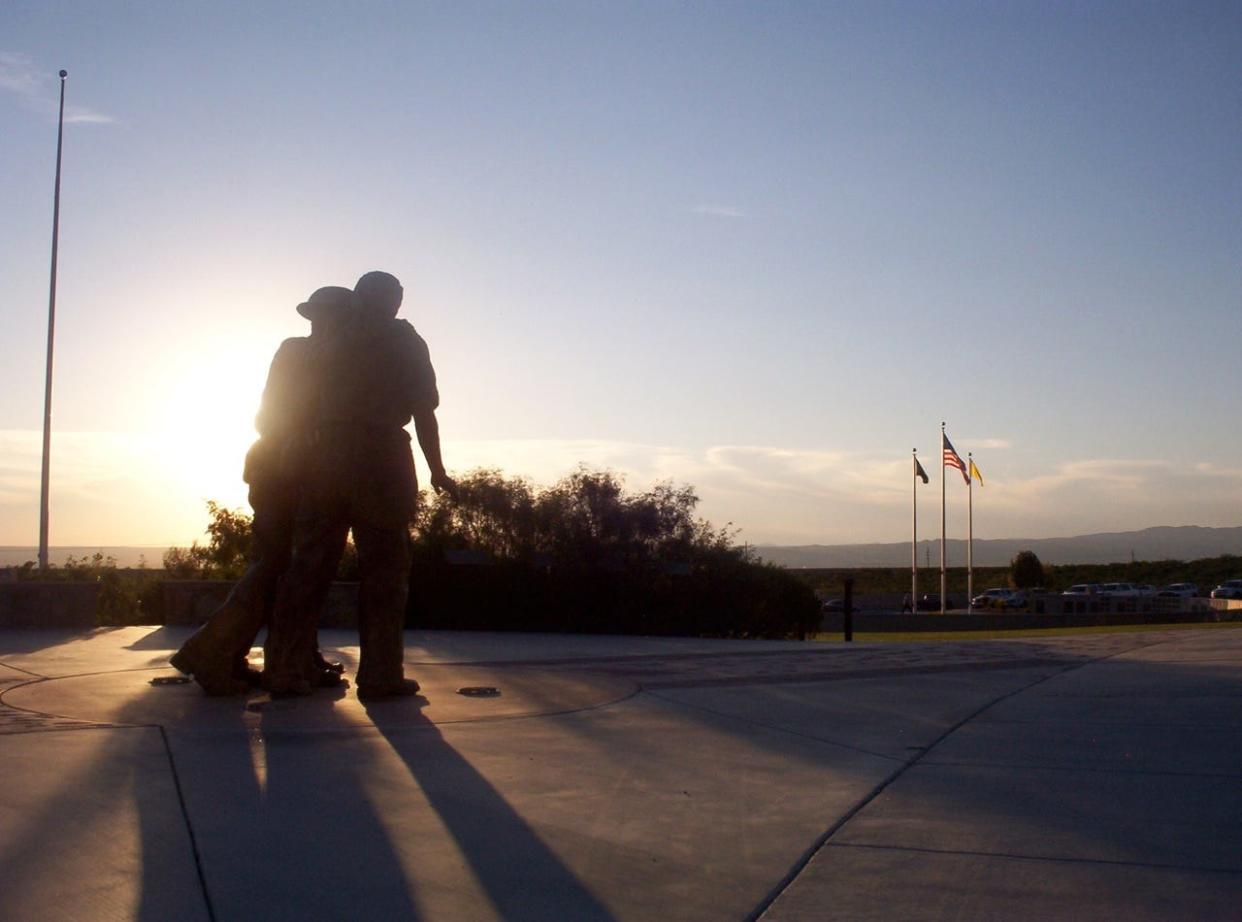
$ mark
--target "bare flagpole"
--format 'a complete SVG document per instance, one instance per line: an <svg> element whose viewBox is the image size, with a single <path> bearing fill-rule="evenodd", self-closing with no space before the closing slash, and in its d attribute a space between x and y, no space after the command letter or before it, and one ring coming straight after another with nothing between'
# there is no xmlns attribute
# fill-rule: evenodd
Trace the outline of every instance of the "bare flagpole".
<svg viewBox="0 0 1242 922"><path fill-rule="evenodd" d="M917 545L917 486L919 478L918 471L917 448L912 450L913 461L912 475L912 561L911 606L912 612L917 611L918 596L917 591L918 582Z"/></svg>
<svg viewBox="0 0 1242 922"><path fill-rule="evenodd" d="M946 537L945 486L946 480L944 459L945 437L945 424L942 420L941 428L942 440L942 463L941 470L942 492L941 524L940 559L940 613L945 615L946 609L947 577L946 566Z"/></svg>
<svg viewBox="0 0 1242 922"><path fill-rule="evenodd" d="M967 479L968 487L968 538L967 557L968 573L967 604L970 606L973 595L973 476L968 475ZM973 453L968 451L968 471L973 471Z"/></svg>
<svg viewBox="0 0 1242 922"><path fill-rule="evenodd" d="M59 225L59 216L63 138L65 84L68 73L62 69L59 73L60 81L60 94L52 238L45 385L45 396L42 453L39 544L38 560L40 569L46 570L49 565L49 495L52 379Z"/></svg>

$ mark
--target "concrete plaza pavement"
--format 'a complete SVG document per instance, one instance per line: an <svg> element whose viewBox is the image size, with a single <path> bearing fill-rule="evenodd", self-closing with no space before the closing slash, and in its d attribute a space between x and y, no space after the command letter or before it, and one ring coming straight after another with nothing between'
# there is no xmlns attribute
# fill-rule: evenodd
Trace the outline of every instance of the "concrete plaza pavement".
<svg viewBox="0 0 1242 922"><path fill-rule="evenodd" d="M679 639L428 632L407 633L407 671L425 686L419 698L361 705L351 688L321 691L306 700L205 699L193 685L151 683L177 674L166 663L189 630L133 626L84 633L0 630L0 919L748 919L1242 919L1242 629L1180 630L1015 640L856 645ZM355 635L322 632L322 645L351 666L358 660ZM464 697L462 686L495 686L496 697Z"/></svg>

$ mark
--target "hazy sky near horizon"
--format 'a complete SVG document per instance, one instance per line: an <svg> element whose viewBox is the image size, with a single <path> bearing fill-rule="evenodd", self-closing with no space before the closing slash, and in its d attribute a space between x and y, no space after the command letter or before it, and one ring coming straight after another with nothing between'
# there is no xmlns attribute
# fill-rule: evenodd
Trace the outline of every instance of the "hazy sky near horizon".
<svg viewBox="0 0 1242 922"><path fill-rule="evenodd" d="M1242 80L1242 5L1235 3L325 3L94 3L11 0L0 7L0 493L0 544L36 544L57 70L69 70L55 374L52 544L183 544L203 531L205 498L244 505L241 462L269 359L282 338L308 332L293 307L315 288L385 267L406 284L405 316L427 337L440 379L443 450L451 470L487 465L549 484L582 463L621 470L636 490L666 478L697 487L703 515L754 543L898 541L909 536L912 446L934 480L920 492L920 536L939 533L939 421L986 477L974 496L977 537L1040 537L1171 524L1242 525ZM966 488L949 470L949 535L965 537Z"/></svg>

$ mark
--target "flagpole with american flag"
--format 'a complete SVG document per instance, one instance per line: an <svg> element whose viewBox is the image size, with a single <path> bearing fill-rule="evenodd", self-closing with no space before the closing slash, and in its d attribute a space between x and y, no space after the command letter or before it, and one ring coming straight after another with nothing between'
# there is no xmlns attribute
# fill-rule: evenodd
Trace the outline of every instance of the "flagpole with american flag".
<svg viewBox="0 0 1242 922"><path fill-rule="evenodd" d="M930 479L917 458L917 449L912 449L913 461L912 554L911 613L917 612L918 597L917 528L917 488L920 478L925 485Z"/></svg>
<svg viewBox="0 0 1242 922"><path fill-rule="evenodd" d="M945 468L950 467L958 469L969 487L970 479L966 465L954 449L945 432L945 424L942 420L942 501L941 568L941 614L946 611L947 578L945 519Z"/></svg>

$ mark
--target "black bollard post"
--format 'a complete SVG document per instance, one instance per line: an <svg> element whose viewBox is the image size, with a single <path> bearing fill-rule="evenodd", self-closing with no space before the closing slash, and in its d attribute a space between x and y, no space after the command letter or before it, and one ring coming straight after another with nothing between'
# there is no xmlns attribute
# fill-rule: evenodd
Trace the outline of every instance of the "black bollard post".
<svg viewBox="0 0 1242 922"><path fill-rule="evenodd" d="M843 629L845 642L853 642L853 606L852 602L854 579L847 576L844 581L842 611L843 609Z"/></svg>

